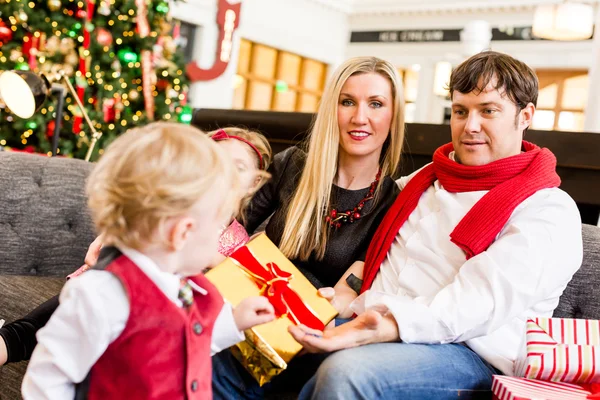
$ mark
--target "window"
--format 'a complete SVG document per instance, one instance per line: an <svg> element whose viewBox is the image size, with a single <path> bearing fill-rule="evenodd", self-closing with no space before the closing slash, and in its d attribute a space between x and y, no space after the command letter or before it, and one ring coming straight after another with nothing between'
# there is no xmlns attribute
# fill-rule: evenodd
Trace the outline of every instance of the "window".
<svg viewBox="0 0 600 400"><path fill-rule="evenodd" d="M584 115L588 94L588 75L586 70L538 70L537 73L540 85L537 108L532 125L532 129L549 130L578 131L584 131Z"/></svg>
<svg viewBox="0 0 600 400"><path fill-rule="evenodd" d="M233 108L238 109L273 111L281 111L316 112L322 93L326 76L326 64L291 53L242 39L240 46L237 74L234 81L234 93Z"/></svg>
<svg viewBox="0 0 600 400"><path fill-rule="evenodd" d="M407 69L397 69L402 81L404 89L405 107L405 122L409 123L414 122L415 118L416 106L416 102L418 90L419 76L418 68L414 67Z"/></svg>

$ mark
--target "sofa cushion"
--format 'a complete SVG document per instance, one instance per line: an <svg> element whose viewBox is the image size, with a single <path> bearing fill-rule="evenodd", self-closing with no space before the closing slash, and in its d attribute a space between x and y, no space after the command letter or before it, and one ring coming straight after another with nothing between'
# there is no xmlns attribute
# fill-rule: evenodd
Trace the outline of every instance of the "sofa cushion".
<svg viewBox="0 0 600 400"><path fill-rule="evenodd" d="M584 224L582 232L583 236L583 260L581 268L576 272L573 278L561 296L559 304L554 313L555 317L569 318L600 319L600 276L600 227Z"/></svg>
<svg viewBox="0 0 600 400"><path fill-rule="evenodd" d="M2 245L0 251L0 274L56 276L64 276L78 268L83 262L87 248L95 237L93 225L86 204L85 181L93 165L84 161L60 157L52 158L38 155L10 152L0 152L0 241Z"/></svg>

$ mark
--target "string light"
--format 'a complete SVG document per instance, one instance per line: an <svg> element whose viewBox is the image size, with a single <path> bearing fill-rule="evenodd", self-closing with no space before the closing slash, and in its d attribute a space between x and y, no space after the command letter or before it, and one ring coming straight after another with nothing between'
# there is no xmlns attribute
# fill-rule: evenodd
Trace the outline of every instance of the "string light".
<svg viewBox="0 0 600 400"><path fill-rule="evenodd" d="M0 139L0 145L2 145L2 146L6 145L7 141L6 143L6 140L2 139L1 141Z"/></svg>

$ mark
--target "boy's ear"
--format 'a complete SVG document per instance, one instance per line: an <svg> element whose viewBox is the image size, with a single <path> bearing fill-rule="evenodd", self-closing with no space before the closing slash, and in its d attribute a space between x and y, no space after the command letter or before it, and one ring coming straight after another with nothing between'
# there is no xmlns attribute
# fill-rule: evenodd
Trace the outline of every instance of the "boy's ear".
<svg viewBox="0 0 600 400"><path fill-rule="evenodd" d="M168 240L170 247L173 251L180 251L185 245L190 235L194 228L196 222L191 218L185 217L177 220L172 226L168 233Z"/></svg>

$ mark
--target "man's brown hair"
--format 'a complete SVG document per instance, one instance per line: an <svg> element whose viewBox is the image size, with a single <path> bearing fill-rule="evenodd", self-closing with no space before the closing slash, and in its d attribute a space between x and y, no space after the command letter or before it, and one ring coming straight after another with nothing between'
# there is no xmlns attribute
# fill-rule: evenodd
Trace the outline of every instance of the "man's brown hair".
<svg viewBox="0 0 600 400"><path fill-rule="evenodd" d="M473 56L462 63L452 72L448 88L451 98L454 91L466 94L473 92L477 94L483 91L490 83L495 84L494 88L505 95L522 111L529 103L537 104L538 92L538 79L534 71L524 63L508 55L492 51L484 51Z"/></svg>

